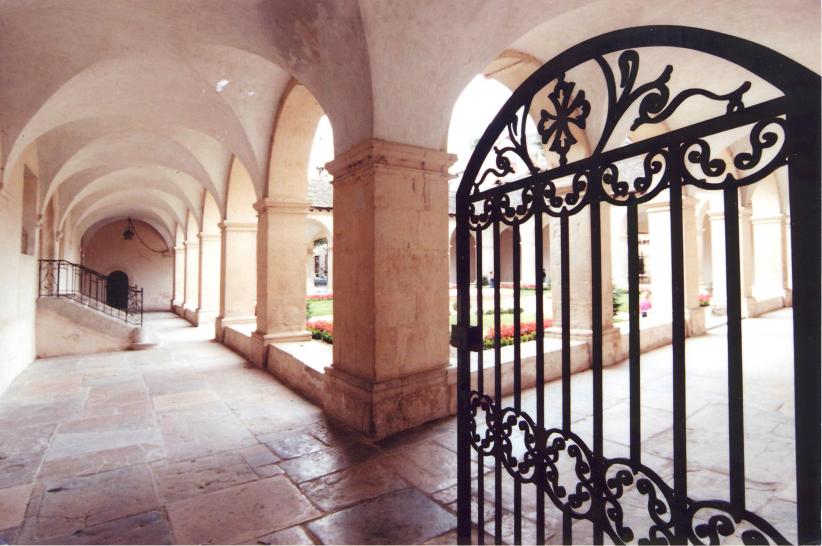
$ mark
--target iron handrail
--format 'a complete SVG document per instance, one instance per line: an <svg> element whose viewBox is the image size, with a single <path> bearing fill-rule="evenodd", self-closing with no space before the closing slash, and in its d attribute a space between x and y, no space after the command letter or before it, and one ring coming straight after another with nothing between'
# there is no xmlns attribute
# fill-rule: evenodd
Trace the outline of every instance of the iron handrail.
<svg viewBox="0 0 822 546"><path fill-rule="evenodd" d="M123 321L129 324L142 325L143 319L143 289L133 285L128 286L125 300L119 305L113 305L109 303L108 285L109 277L86 266L65 260L55 259L40 259L39 267L38 297L64 297Z"/></svg>

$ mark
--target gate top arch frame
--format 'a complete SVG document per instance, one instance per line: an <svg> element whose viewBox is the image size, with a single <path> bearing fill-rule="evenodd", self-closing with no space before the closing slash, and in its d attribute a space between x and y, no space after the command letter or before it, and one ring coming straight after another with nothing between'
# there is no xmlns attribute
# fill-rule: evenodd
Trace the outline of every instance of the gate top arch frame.
<svg viewBox="0 0 822 546"><path fill-rule="evenodd" d="M461 541L470 541L470 447L483 451L475 440L477 411L498 412L493 441L501 439L503 410L471 387L469 351L476 349L470 323L469 233L503 223L518 227L536 213L566 219L591 204L606 203L634 208L666 189L670 191L673 225L678 210L680 244L682 188L687 185L724 192L726 211L738 208L737 188L757 181L787 165L791 219L794 344L794 395L795 399L798 537L801 543L820 541L820 305L820 245L820 147L820 76L781 54L750 41L705 29L663 25L630 28L611 32L577 44L544 65L517 88L487 128L466 167L457 194L457 325L452 339L458 348L458 454L459 534ZM732 62L776 88L782 96L747 105L751 81L741 81L731 89L715 90L696 87L673 93L668 84L673 67L667 66L656 79L637 82L642 48L669 47L696 51ZM565 74L589 60L601 68L607 94L605 121L600 138L585 157L569 162L568 153L576 143L569 125L583 129L592 106L583 92ZM695 95L725 105L725 114L616 148L605 149L622 117L636 105L632 128L663 122ZM671 489L674 542L717 540L724 534L716 526L706 534L699 534L686 522L700 506L719 506L716 501L695 502L686 496L686 461L674 460L674 485ZM552 109L542 109L538 132L560 165L541 169L533 160L524 129L535 95L548 91ZM674 435L674 446L684 447L684 335L674 334L674 423L681 423L682 433ZM710 135L748 128L749 149L736 155L731 164L711 155ZM758 517L744 510L744 472L731 482L731 502L723 505L737 522ZM738 393L741 404L741 350L729 332L729 398ZM620 162L632 158L642 158L642 174L628 181L620 171ZM594 449L581 446L590 457L592 466L614 464L603 460L595 423ZM537 456L549 433L530 418ZM683 302L673 301L673 328L684 330ZM775 531L767 536L773 541L785 540L761 518L754 526ZM605 484L591 480L591 494L607 494ZM601 388L601 375L597 386L597 348L593 347L594 389ZM604 57L618 52L617 71ZM516 172L516 162L525 175L512 181L505 179ZM592 232L600 219L592 207ZM727 262L739 261L738 245ZM615 542L627 539L606 529ZM509 139L505 146L495 146L503 134ZM528 416L519 411L514 420L528 421ZM564 439L574 441L574 435L567 429ZM505 455L491 447L486 454ZM674 285L674 300L683 299ZM631 470L650 470L636 463ZM601 293L594 293L593 302L601 301ZM766 537L747 535L750 541ZM731 437L731 462L735 455ZM735 358L733 343L740 354ZM506 464L509 473L518 473ZM600 270L592 278L601 279Z"/></svg>

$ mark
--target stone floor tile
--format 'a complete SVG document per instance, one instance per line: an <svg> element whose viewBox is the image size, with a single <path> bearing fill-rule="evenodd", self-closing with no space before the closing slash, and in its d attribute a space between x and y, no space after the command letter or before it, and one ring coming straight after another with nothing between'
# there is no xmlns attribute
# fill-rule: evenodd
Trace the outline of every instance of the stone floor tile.
<svg viewBox="0 0 822 546"><path fill-rule="evenodd" d="M155 463L151 467L160 499L164 504L184 499L193 496L256 480L258 475L251 469L242 456L236 453L223 453L195 459L183 460L178 462L170 463L164 461Z"/></svg>
<svg viewBox="0 0 822 546"><path fill-rule="evenodd" d="M152 456L156 457L159 453L155 450L147 449L139 445L95 451L56 459L48 458L44 461L40 470L37 475L38 480L48 480L62 478L83 476L130 466L142 463L150 462Z"/></svg>
<svg viewBox="0 0 822 546"><path fill-rule="evenodd" d="M282 460L265 446L258 444L238 451L238 452L252 468L257 467L264 466L280 462Z"/></svg>
<svg viewBox="0 0 822 546"><path fill-rule="evenodd" d="M83 528L154 509L159 506L150 471L147 465L138 465L84 477L55 480L46 483L38 513L25 522L22 538L28 543L52 537L69 535Z"/></svg>
<svg viewBox="0 0 822 546"><path fill-rule="evenodd" d="M211 389L202 389L200 390L185 391L152 396L152 403L155 410L160 411L172 409L179 407L209 402L218 401L217 395Z"/></svg>
<svg viewBox="0 0 822 546"><path fill-rule="evenodd" d="M376 448L366 445L357 445L338 448L331 448L315 452L279 463L279 465L294 482L300 483L318 478L369 460L376 456L378 452Z"/></svg>
<svg viewBox="0 0 822 546"><path fill-rule="evenodd" d="M256 544L269 545L313 545L315 543L302 526L295 526L283 530L260 537L256 540Z"/></svg>
<svg viewBox="0 0 822 546"><path fill-rule="evenodd" d="M294 525L321 515L301 493L282 475L201 495L166 505L176 540L185 544L230 544L248 541Z"/></svg>
<svg viewBox="0 0 822 546"><path fill-rule="evenodd" d="M156 413L156 419L162 435L169 460L194 458L225 451L235 450L257 444L257 442L221 402L210 402Z"/></svg>
<svg viewBox="0 0 822 546"><path fill-rule="evenodd" d="M273 464L265 465L261 466L253 467L253 471L261 478L271 477L276 475L283 474L284 470L278 465L280 464Z"/></svg>
<svg viewBox="0 0 822 546"><path fill-rule="evenodd" d="M406 480L427 493L435 492L455 484L457 473L457 462L455 453L432 441L426 441L393 452L384 458L385 462Z"/></svg>
<svg viewBox="0 0 822 546"><path fill-rule="evenodd" d="M239 420L255 435L264 435L298 427L306 427L311 423L322 419L322 410L294 394L285 394L277 392L267 395L257 394L232 398L225 398L226 403L230 406Z"/></svg>
<svg viewBox="0 0 822 546"><path fill-rule="evenodd" d="M415 489L407 489L386 495L309 523L306 529L326 544L414 544L423 542L452 530L456 527L456 516L441 507Z"/></svg>
<svg viewBox="0 0 822 546"><path fill-rule="evenodd" d="M19 527L12 528L0 530L0 544L15 544L17 540L17 537L20 531Z"/></svg>
<svg viewBox="0 0 822 546"><path fill-rule="evenodd" d="M137 545L144 544L161 545L175 543L170 526L163 511L152 511L128 517L81 529L71 534L44 540L38 543L43 544L70 545L97 544Z"/></svg>
<svg viewBox="0 0 822 546"><path fill-rule="evenodd" d="M366 463L307 482L301 484L300 488L318 507L327 512L333 512L362 501L405 488L409 486L396 473L378 462Z"/></svg>
<svg viewBox="0 0 822 546"><path fill-rule="evenodd" d="M263 443L267 446L283 459L288 459L304 455L324 449L328 446L309 433L296 430L288 430L259 436L259 441Z"/></svg>
<svg viewBox="0 0 822 546"><path fill-rule="evenodd" d="M136 446L145 451L148 460L154 460L165 455L163 440L150 412L149 413L127 414L109 415L64 422L59 426L46 455L47 460L59 459L102 451Z"/></svg>
<svg viewBox="0 0 822 546"><path fill-rule="evenodd" d="M27 484L9 488L0 489L0 529L7 529L19 526L23 521L28 503L32 492L33 484Z"/></svg>
<svg viewBox="0 0 822 546"><path fill-rule="evenodd" d="M47 450L49 441L55 428L54 423L29 427L0 429L0 488L6 488L32 482Z"/></svg>

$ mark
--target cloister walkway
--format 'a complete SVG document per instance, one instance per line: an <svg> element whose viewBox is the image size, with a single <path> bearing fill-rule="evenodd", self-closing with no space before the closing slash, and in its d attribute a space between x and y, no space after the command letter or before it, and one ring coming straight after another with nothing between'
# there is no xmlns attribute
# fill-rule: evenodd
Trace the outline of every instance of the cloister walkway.
<svg viewBox="0 0 822 546"><path fill-rule="evenodd" d="M31 364L0 399L0 540L10 543L433 543L455 543L456 469L454 418L445 419L376 443L329 422L319 408L301 399L264 371L249 366L242 358L209 338L213 329L192 327L169 312L146 316L164 343L153 350L43 359ZM792 470L792 403L790 399L790 309L744 322L748 451L750 509L761 512L790 539L795 540ZM722 434L722 382L714 362L725 362L722 330L687 341L690 385L688 403L691 464L689 482L693 496L727 491L722 447L712 442ZM669 347L643 354L643 436L647 450L645 462L665 477L670 468L670 416ZM621 455L627 440L627 366L624 362L605 371L606 456ZM574 375L575 429L583 435L589 425L590 371ZM533 495L523 494L524 540L532 540ZM557 406L559 384L546 384L549 406ZM503 520L503 539L512 541L513 521L508 513ZM488 473L485 507L493 506L493 473ZM505 481L504 506L511 504L510 480ZM524 394L524 404L532 403L534 390ZM555 528L550 541L561 540Z"/></svg>

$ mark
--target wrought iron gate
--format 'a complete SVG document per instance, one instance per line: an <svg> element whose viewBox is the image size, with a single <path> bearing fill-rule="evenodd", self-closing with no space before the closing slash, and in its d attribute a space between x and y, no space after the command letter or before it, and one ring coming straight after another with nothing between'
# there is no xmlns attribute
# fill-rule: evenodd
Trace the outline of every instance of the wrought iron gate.
<svg viewBox="0 0 822 546"><path fill-rule="evenodd" d="M820 542L820 77L796 62L751 42L706 30L659 25L621 30L580 43L541 67L516 90L486 130L468 164L457 194L458 322L452 333L452 344L458 348L458 527L460 543L471 542L472 519L478 524L477 541L484 542L485 519L493 520L494 542L502 541L502 476L513 480L513 542L522 542L522 502L527 495L536 503L536 542L546 540L546 510L560 511L562 542L574 542L573 522L590 521L593 542L717 543L728 537L748 543L787 542L778 529L746 508L741 328L739 224L737 215L739 187L755 183L786 165L789 178L793 296L793 342L798 535L800 542ZM686 384L683 225L683 189L690 186L724 193L728 307L728 348L727 369L729 484L727 497L719 499L691 499L687 488ZM643 462L640 441L640 353L637 235L637 208L663 191L668 191L671 235L673 467L671 484ZM603 313L602 272L601 212L606 206L627 207L629 275L629 353L630 457L608 458L603 455ZM591 349L593 424L590 446L571 428L571 324L570 219L586 209L590 225ZM561 417L556 424L546 420L545 377L545 273L542 267L542 219L551 217L559 229L560 275L553 285L560 288ZM510 269L513 289L513 406L504 408L502 391L501 272L500 232L507 226L514 233ZM699 56L699 62L722 62L724 78L684 86L666 51ZM533 268L536 326L531 336L537 348L526 369L520 311L523 270ZM483 350L483 271L493 270L493 369L486 378ZM651 523L645 529L624 522L623 495L632 487L641 497ZM747 148L724 160L711 145L731 132L745 134ZM683 123L683 107L696 100L717 107L716 115ZM522 374L531 373L537 388L533 415L522 409ZM576 134L598 118L602 125L588 150L578 144ZM533 262L524 263L520 243L524 229L533 229ZM526 137L528 116L533 116L543 146ZM618 135L651 127L656 129L627 144ZM493 246L493 263L483 267L483 238ZM579 82L592 80L599 77L601 96ZM493 466L494 484L486 492L485 467ZM471 248L476 248L476 279L471 277ZM485 493L493 497L493 506L485 506ZM737 68L746 76L736 82Z"/></svg>

